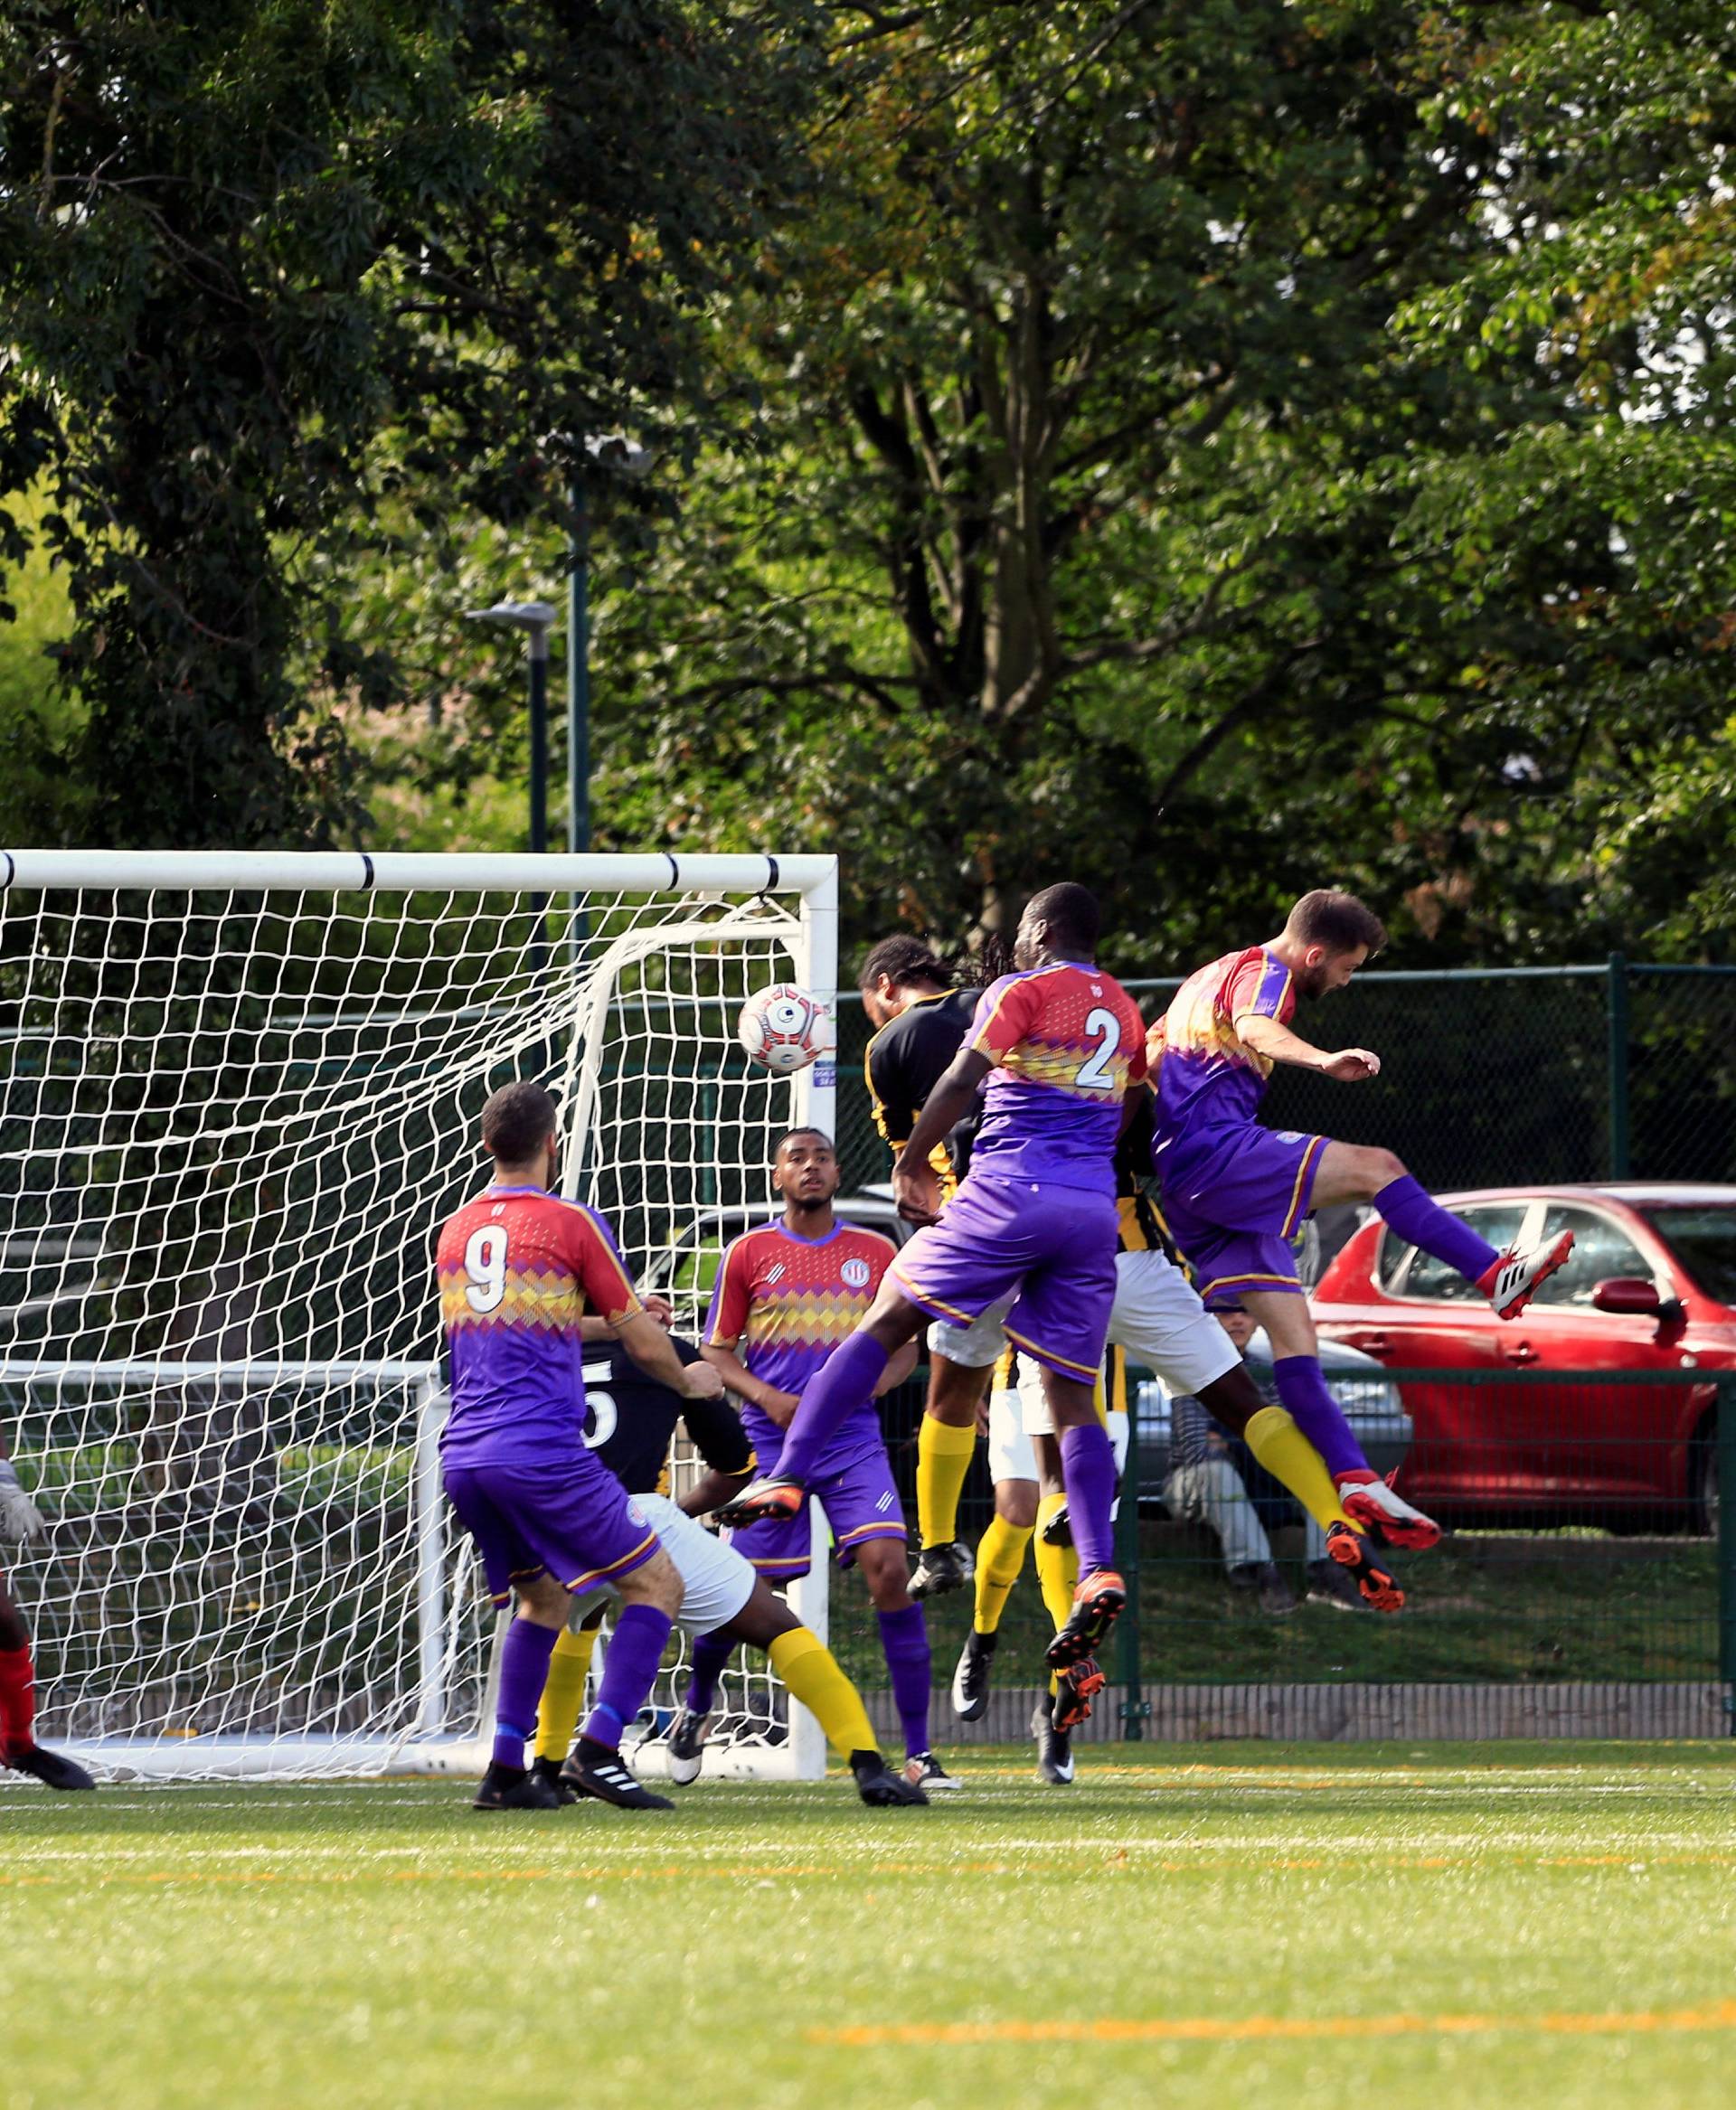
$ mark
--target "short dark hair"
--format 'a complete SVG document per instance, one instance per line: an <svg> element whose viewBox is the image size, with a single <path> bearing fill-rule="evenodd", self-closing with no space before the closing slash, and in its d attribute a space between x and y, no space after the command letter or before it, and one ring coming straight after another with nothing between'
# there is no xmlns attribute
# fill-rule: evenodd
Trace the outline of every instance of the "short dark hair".
<svg viewBox="0 0 1736 2110"><path fill-rule="evenodd" d="M1037 892L1025 906L1024 918L1045 920L1072 949L1095 954L1100 930L1100 911L1096 897L1085 887L1074 882L1057 882Z"/></svg>
<svg viewBox="0 0 1736 2110"><path fill-rule="evenodd" d="M929 948L924 941L913 936L895 936L879 941L863 958L857 977L857 989L871 989L883 975L896 986L931 981L950 987L953 978L950 969Z"/></svg>
<svg viewBox="0 0 1736 2110"><path fill-rule="evenodd" d="M778 1138L773 1149L772 1161L774 1164L786 1144L797 1136L811 1135L818 1137L827 1148L835 1150L834 1140L826 1131L814 1125L798 1125L787 1130Z"/></svg>
<svg viewBox="0 0 1736 2110"><path fill-rule="evenodd" d="M1363 946L1371 956L1383 948L1387 935L1382 922L1360 899L1345 891L1320 889L1306 893L1293 907L1287 920L1286 930L1307 946L1320 945L1330 954L1344 954Z"/></svg>
<svg viewBox="0 0 1736 2110"><path fill-rule="evenodd" d="M485 1147L499 1163L521 1163L555 1132L558 1121L558 1104L549 1091L534 1080L522 1080L498 1088L487 1099L482 1112L482 1135Z"/></svg>

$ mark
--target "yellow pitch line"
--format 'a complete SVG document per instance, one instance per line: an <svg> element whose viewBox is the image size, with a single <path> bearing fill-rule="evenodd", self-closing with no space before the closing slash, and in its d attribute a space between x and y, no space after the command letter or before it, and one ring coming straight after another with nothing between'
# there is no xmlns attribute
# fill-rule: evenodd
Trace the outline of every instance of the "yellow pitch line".
<svg viewBox="0 0 1736 2110"><path fill-rule="evenodd" d="M1139 2019L887 2025L808 2030L807 2040L817 2045L857 2049L893 2046L972 2046L997 2043L1080 2042L1089 2043L1175 2041L1229 2042L1278 2039L1365 2039L1411 2035L1447 2036L1518 2031L1568 2035L1610 2035L1736 2030L1736 2000L1703 2007L1654 2011L1483 2015L1476 2014L1345 2016L1316 2018L1284 2017Z"/></svg>

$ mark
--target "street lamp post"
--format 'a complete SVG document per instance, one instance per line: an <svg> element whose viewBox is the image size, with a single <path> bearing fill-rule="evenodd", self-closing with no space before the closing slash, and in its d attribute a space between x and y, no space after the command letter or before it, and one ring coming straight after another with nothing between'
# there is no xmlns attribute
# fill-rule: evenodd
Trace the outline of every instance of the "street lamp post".
<svg viewBox="0 0 1736 2110"><path fill-rule="evenodd" d="M548 849L548 730L547 685L550 629L559 612L553 604L540 600L520 601L502 600L486 608L467 611L467 618L519 628L528 633L528 692L531 753L530 785L530 847L533 853L541 854ZM546 937L543 927L548 898L539 893L532 896L531 908L533 920L532 969L540 977L546 965Z"/></svg>
<svg viewBox="0 0 1736 2110"><path fill-rule="evenodd" d="M569 492L572 523L569 545L567 747L568 787L568 848L575 853L590 848L590 703L588 574L590 520L585 461L576 458ZM577 452L608 473L638 482L648 475L655 460L654 451L619 435L587 436Z"/></svg>

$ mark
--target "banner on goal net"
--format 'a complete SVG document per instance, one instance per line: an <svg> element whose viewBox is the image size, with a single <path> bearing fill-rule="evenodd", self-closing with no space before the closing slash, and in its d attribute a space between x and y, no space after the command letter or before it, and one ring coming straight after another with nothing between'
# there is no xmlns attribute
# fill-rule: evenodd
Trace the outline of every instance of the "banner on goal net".
<svg viewBox="0 0 1736 2110"><path fill-rule="evenodd" d="M0 1433L51 1521L47 1540L17 1550L10 1568L35 1628L44 1730L112 1768L180 1775L468 1768L486 1732L493 1618L439 1493L437 1441L444 1404L431 1235L484 1177L477 1118L487 1093L511 1079L537 1078L561 1095L563 1187L603 1211L637 1274L679 1240L693 1257L671 1285L687 1326L702 1314L716 1252L703 1235L710 1213L766 1203L771 1139L795 1119L832 1126L831 1063L784 1079L750 1065L733 1037L739 1005L768 981L797 979L829 1003L836 977L835 861L814 856L478 857L0 852ZM812 1774L825 1764L816 1727L762 1672L743 1666L724 1699L735 1770ZM823 1562L800 1609L824 1625Z"/></svg>

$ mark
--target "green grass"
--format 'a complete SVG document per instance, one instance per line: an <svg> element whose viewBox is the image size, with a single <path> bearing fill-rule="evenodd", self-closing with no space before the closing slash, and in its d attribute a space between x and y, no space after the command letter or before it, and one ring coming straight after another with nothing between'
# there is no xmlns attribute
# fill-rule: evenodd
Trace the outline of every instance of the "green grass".
<svg viewBox="0 0 1736 2110"><path fill-rule="evenodd" d="M1024 1749L970 1756L964 1794L928 1812L865 1813L836 1777L824 1788L698 1786L672 1817L634 1819L594 1806L514 1819L476 1816L455 1785L109 1789L92 1798L0 1794L0 1921L6 1928L6 2011L0 2099L7 2110L176 2105L1331 2105L1353 2099L1430 2105L1723 2104L1736 2052L1736 1748L1720 1746L1222 1747L1097 1747L1071 1791L1035 1786ZM1079 2041L1031 2032L1048 2023L1085 2030ZM852 2039L890 2026L917 2040ZM963 2024L982 2040L936 2039Z"/></svg>
<svg viewBox="0 0 1736 2110"><path fill-rule="evenodd" d="M1144 1529L1139 1591L1143 1673L1152 1682L1393 1681L1528 1682L1716 1679L1718 1672L1716 1547L1708 1540L1618 1540L1601 1536L1460 1534L1427 1554L1398 1559L1409 1602L1401 1616L1354 1615L1308 1604L1289 1618L1271 1619L1227 1585L1214 1541L1204 1531L1149 1524ZM847 1574L835 1581L833 1639L849 1671L866 1685L884 1684L873 1618L860 1579ZM1029 1562L1003 1621L1002 1662L1036 1666L1049 1634ZM967 1592L930 1600L927 1609L939 1674L948 1675L970 1617ZM1301 1544L1297 1531L1278 1534L1278 1553ZM1294 1587L1304 1587L1299 1565L1285 1562Z"/></svg>

